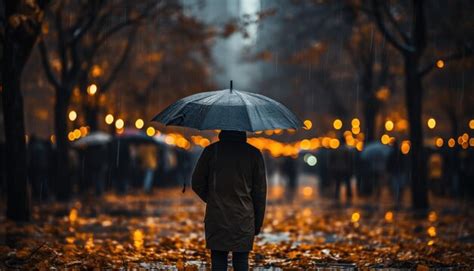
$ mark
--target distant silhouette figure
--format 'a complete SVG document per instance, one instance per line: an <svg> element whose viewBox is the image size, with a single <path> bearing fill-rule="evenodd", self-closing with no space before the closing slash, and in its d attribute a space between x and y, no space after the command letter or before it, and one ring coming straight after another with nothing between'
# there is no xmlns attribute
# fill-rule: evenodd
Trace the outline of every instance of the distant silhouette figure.
<svg viewBox="0 0 474 271"><path fill-rule="evenodd" d="M346 189L346 196L349 201L352 197L352 192L350 183L350 179L352 175L352 157L351 152L347 145L346 146L345 141L342 137L340 148L330 151L330 161L329 165L330 177L335 183L335 188L334 199L338 202L340 195L340 191L341 185L345 185Z"/></svg>
<svg viewBox="0 0 474 271"><path fill-rule="evenodd" d="M294 199L295 195L297 191L298 184L297 179L297 175L296 160L291 157L285 157L283 161L282 170L283 170L283 174L287 177L286 196L288 202L292 202Z"/></svg>
<svg viewBox="0 0 474 271"><path fill-rule="evenodd" d="M42 200L48 197L50 179L49 181L51 154L51 149L48 143L43 141L39 139L33 134L30 138L28 146L28 161L29 177L32 187L32 194L35 199Z"/></svg>
<svg viewBox="0 0 474 271"><path fill-rule="evenodd" d="M248 270L248 255L253 246L254 236L260 233L265 211L267 189L265 167L263 157L259 150L246 143L246 132L230 131L221 131L218 142L212 144L204 149L195 168L192 178L192 188L201 199L207 203L206 207L205 224L206 247L211 249L212 270L227 270L227 256L230 250L233 254L233 270Z"/></svg>

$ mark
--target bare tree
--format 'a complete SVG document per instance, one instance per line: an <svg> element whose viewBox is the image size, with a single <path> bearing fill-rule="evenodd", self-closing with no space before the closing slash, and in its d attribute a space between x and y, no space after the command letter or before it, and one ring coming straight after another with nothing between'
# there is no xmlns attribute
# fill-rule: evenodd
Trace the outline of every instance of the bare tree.
<svg viewBox="0 0 474 271"><path fill-rule="evenodd" d="M412 205L414 209L426 210L429 206L428 199L426 171L426 164L423 155L423 135L422 118L423 78L435 67L437 59L428 60L425 66L422 65L422 58L425 53L428 44L427 31L427 25L425 11L425 2L422 0L413 0L411 5L399 5L397 6L405 11L399 20L392 12L386 1L372 0L371 5L374 20L385 39L396 49L401 53L404 61L405 93L405 99L410 127L410 134L409 136L411 145L410 154L412 162L410 172L412 187ZM472 52L471 48L464 44L462 49L457 52L441 57L444 61L449 61L454 60L466 55L467 51Z"/></svg>
<svg viewBox="0 0 474 271"><path fill-rule="evenodd" d="M2 87L3 110L5 129L7 165L6 166L7 188L7 217L17 221L24 221L30 219L30 196L27 175L23 99L20 81L23 69L39 36L43 19L43 13L48 1L2 1L2 29L1 38L3 50L2 59Z"/></svg>
<svg viewBox="0 0 474 271"><path fill-rule="evenodd" d="M99 0L85 1L64 0L58 2L47 11L48 24L39 43L39 48L46 77L55 90L55 116L54 121L57 151L56 164L56 186L58 199L67 199L70 194L70 185L68 179L68 164L67 113L70 102L71 95L76 87L83 88L87 85L89 73L98 53L108 41L125 29L137 25L154 12L164 6L163 1L146 1L138 3L127 1L103 1ZM131 46L134 34L132 28L125 48L103 84L103 91L108 88L123 65ZM51 26L52 31L49 31L49 23Z"/></svg>

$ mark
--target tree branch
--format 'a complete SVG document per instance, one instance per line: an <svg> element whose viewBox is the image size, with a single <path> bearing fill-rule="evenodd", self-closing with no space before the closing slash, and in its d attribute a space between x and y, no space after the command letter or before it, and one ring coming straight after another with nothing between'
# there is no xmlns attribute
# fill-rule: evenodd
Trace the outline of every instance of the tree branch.
<svg viewBox="0 0 474 271"><path fill-rule="evenodd" d="M413 33L414 49L420 53L420 56L426 47L427 42L426 39L426 22L424 12L424 7L423 0L414 0L413 15Z"/></svg>
<svg viewBox="0 0 474 271"><path fill-rule="evenodd" d="M395 29L400 36L401 36L405 43L409 43L409 38L407 34L402 30L398 23L395 19L390 11L387 6L386 1L383 1L383 10L389 21Z"/></svg>
<svg viewBox="0 0 474 271"><path fill-rule="evenodd" d="M474 52L467 47L465 47L461 52L457 52L443 57L441 57L436 60L431 62L425 66L419 71L419 75L423 77L424 76L431 72L436 66L436 62L441 59L444 63L446 63L472 56Z"/></svg>
<svg viewBox="0 0 474 271"><path fill-rule="evenodd" d="M139 27L133 27L135 28L131 29L129 35L125 49L124 49L120 59L111 72L108 79L106 81L101 87L101 92L106 92L111 85L115 80L119 72L122 68L126 61L128 57L136 37L137 29Z"/></svg>
<svg viewBox="0 0 474 271"><path fill-rule="evenodd" d="M379 4L377 0L372 0L373 14L374 12L375 21L379 29L383 35L396 49L405 54L414 52L414 51L413 47L406 44L401 43L395 39L395 38L389 31L383 21L382 16L380 12L380 9Z"/></svg>
<svg viewBox="0 0 474 271"><path fill-rule="evenodd" d="M55 76L53 71L49 62L49 59L48 52L45 45L43 37L41 37L39 41L38 47L40 52L41 59L42 65L45 71L48 81L56 88L60 88L60 86L59 82Z"/></svg>

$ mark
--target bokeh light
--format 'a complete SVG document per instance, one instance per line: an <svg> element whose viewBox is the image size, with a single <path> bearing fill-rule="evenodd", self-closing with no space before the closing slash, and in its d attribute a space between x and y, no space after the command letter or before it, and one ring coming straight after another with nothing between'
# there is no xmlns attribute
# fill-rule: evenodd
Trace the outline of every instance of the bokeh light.
<svg viewBox="0 0 474 271"><path fill-rule="evenodd" d="M335 119L333 123L333 125L334 129L339 130L342 128L343 124L341 120L339 119Z"/></svg>

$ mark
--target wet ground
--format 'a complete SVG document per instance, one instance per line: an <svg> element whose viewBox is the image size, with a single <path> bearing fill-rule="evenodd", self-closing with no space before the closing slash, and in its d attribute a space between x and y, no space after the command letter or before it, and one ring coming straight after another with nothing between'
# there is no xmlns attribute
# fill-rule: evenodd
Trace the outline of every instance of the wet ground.
<svg viewBox="0 0 474 271"><path fill-rule="evenodd" d="M337 204L330 200L321 198L308 187L302 187L298 192L294 202L290 204L282 200L283 188L276 187L269 190L269 201L263 233L257 237L251 259L254 270L353 270L357 269L390 270L472 270L474 266L474 211L469 208L473 205L444 199L432 199L432 210L425 214L414 214L404 208L394 210L389 203L371 204L371 200L355 199L353 205ZM34 209L34 222L29 224L16 225L1 218L0 241L0 268L43 269L53 267L61 269L104 268L122 269L135 268L166 270L208 270L209 255L204 246L203 225L204 205L189 190L183 195L179 189L159 190L151 196L141 194L122 196L109 194L99 199L78 199L68 204L49 203L37 204Z"/></svg>

